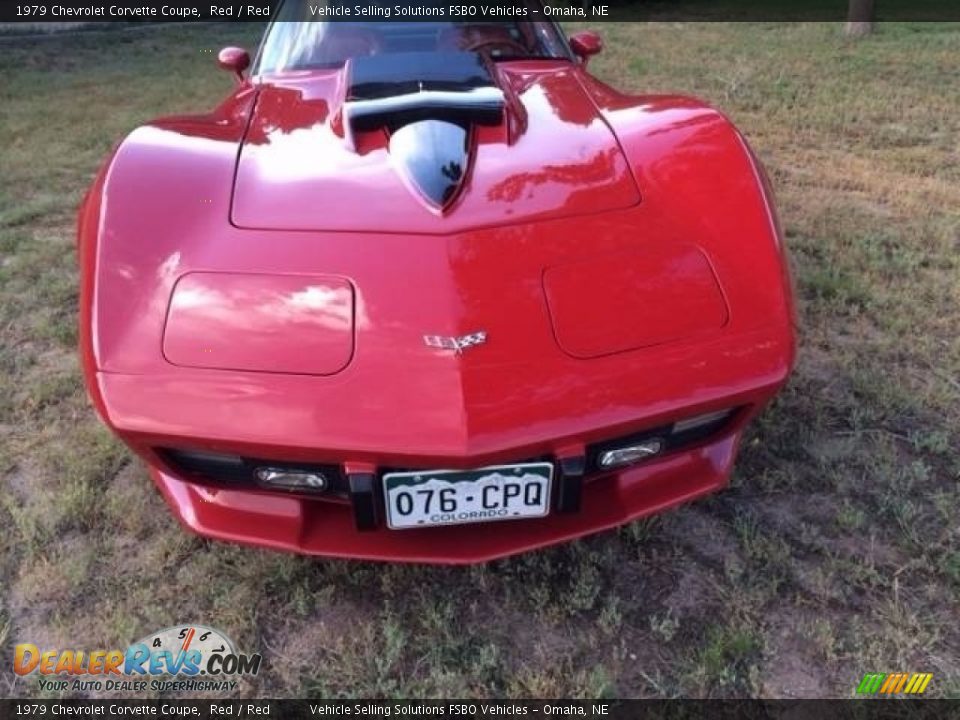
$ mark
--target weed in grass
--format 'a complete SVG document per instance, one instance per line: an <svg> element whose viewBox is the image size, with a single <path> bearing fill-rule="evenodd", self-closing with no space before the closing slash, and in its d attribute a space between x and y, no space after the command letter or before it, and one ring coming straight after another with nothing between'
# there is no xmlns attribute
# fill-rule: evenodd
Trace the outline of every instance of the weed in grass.
<svg viewBox="0 0 960 720"><path fill-rule="evenodd" d="M756 669L763 643L758 633L752 628L727 624L710 626L706 636L706 642L700 649L687 673L692 684L699 689L701 694L712 696L734 694L752 694L756 680Z"/></svg>
<svg viewBox="0 0 960 720"><path fill-rule="evenodd" d="M851 499L845 498L837 511L837 522L840 527L846 530L858 530L863 527L866 521L866 515L862 509L854 505Z"/></svg>
<svg viewBox="0 0 960 720"><path fill-rule="evenodd" d="M674 616L672 611L668 609L666 613L650 616L650 628L653 633L665 643L671 642L675 636L680 626L679 621Z"/></svg>
<svg viewBox="0 0 960 720"><path fill-rule="evenodd" d="M828 619L820 617L812 622L810 629L810 636L817 650L817 654L821 660L830 663L836 663L839 659L836 632L832 622Z"/></svg>
<svg viewBox="0 0 960 720"><path fill-rule="evenodd" d="M623 620L623 615L620 607L622 602L621 597L614 595L608 595L605 601L602 609L597 619L598 626L608 638L616 636L622 626Z"/></svg>
<svg viewBox="0 0 960 720"><path fill-rule="evenodd" d="M637 546L641 546L656 535L659 525L659 518L656 516L635 521L619 529L618 531L621 537L625 539L630 545Z"/></svg>

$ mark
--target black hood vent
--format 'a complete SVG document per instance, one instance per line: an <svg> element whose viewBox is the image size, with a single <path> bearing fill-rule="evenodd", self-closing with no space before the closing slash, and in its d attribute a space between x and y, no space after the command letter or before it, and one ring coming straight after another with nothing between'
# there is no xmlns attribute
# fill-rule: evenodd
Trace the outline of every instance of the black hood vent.
<svg viewBox="0 0 960 720"><path fill-rule="evenodd" d="M418 52L377 55L352 59L347 66L348 83L345 107L346 120L353 131L369 131L384 128L393 131L411 123L427 120L443 121L467 128L473 124L496 125L502 122L505 101L503 92L497 85L482 57L478 53L456 52Z"/></svg>
<svg viewBox="0 0 960 720"><path fill-rule="evenodd" d="M407 123L391 134L389 147L391 155L398 171L411 189L415 190L434 210L442 212L453 202L460 190L468 172L469 152L467 131L458 124L432 119Z"/></svg>

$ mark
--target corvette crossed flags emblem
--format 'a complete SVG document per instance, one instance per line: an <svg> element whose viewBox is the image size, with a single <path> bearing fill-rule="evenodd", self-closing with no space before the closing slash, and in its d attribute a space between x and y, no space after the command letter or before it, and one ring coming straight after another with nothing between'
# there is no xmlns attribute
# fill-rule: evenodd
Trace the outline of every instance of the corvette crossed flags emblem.
<svg viewBox="0 0 960 720"><path fill-rule="evenodd" d="M457 354L461 354L465 349L486 343L487 334L485 330L476 332L457 337L453 336L427 335L423 336L424 343L428 346L443 349L453 350Z"/></svg>

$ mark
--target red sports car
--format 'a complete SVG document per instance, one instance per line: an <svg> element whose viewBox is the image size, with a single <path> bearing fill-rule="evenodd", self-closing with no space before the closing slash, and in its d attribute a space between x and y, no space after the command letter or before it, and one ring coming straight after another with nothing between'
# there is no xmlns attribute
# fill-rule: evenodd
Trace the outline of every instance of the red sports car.
<svg viewBox="0 0 960 720"><path fill-rule="evenodd" d="M568 39L553 22L316 21L310 7L339 5L287 0L268 29L252 68L246 51L228 47L218 60L240 80L234 93L210 114L162 118L135 130L113 151L84 200L79 217L82 353L87 387L102 418L147 464L166 501L184 526L208 537L316 555L440 563L479 562L556 543L617 526L724 487L745 425L785 383L795 358L793 311L785 251L765 173L740 134L720 112L688 96L624 95L589 75L586 61L602 47L598 35L581 31Z"/></svg>

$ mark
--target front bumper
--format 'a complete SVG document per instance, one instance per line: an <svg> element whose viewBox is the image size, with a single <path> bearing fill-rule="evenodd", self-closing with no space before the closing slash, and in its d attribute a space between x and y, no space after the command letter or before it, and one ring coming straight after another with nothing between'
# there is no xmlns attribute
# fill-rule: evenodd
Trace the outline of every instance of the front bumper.
<svg viewBox="0 0 960 720"><path fill-rule="evenodd" d="M351 505L269 493L212 488L180 480L163 470L151 468L153 479L183 526L205 537L311 555L377 560L449 564L479 563L552 545L615 527L725 487L741 434L738 429L706 444L625 469L586 479L580 509L574 513L553 513L542 519L495 522L393 531L383 527L370 531L357 531Z"/></svg>
<svg viewBox="0 0 960 720"><path fill-rule="evenodd" d="M207 537L311 555L391 561L467 564L513 555L608 529L720 489L727 483L743 428L783 386L793 362L792 334L775 325L763 331L650 349L640 362L627 354L584 362L546 353L539 363L518 362L510 366L482 365L470 356L449 364L451 370L415 384L404 374L407 364L391 375L370 375L359 362L336 378L308 378L268 374L174 369L139 376L99 372L89 386L105 421L150 464L155 481L177 517L189 529ZM553 511L544 518L389 531L380 524L358 531L355 502L206 484L164 461L163 449L182 449L341 468L344 476L365 475L376 488L387 469L467 469L544 459L588 458L591 448L704 414L740 407L728 424L709 437L615 472L593 468L583 477L579 506L572 512Z"/></svg>

